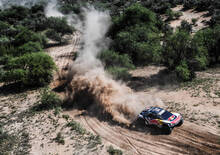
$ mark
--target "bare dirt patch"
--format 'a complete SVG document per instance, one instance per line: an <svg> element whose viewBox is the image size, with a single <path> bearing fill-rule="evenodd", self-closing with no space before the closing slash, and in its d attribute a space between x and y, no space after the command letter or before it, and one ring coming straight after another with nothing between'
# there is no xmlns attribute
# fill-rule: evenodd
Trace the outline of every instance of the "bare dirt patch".
<svg viewBox="0 0 220 155"><path fill-rule="evenodd" d="M176 6L178 7L172 8L172 11L178 11L182 12L183 15L179 17L179 19L171 21L170 24L171 27L176 28L181 25L181 21L185 20L190 23L192 24L192 18L197 19L197 21L195 25L193 27L193 32L195 32L207 26L206 23L208 21L212 18L209 16L208 17L206 16L208 13L207 11L199 12L195 11L197 10L191 9L185 11L183 10L183 6L181 5Z"/></svg>

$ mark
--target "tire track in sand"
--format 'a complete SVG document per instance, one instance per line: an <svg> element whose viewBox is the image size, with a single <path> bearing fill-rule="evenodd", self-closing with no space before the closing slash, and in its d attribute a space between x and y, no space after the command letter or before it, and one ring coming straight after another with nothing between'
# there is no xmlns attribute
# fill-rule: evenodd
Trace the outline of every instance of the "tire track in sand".
<svg viewBox="0 0 220 155"><path fill-rule="evenodd" d="M163 155L172 154L207 154L214 155L220 154L220 145L218 142L218 136L211 133L205 132L205 128L201 127L185 121L184 125L178 128L174 129L171 135L153 135L148 132L130 130L127 128L123 128L119 126L115 125L110 125L109 123L100 121L96 118L87 116L80 116L80 121L87 127L107 141L116 145L123 149L138 155L141 154L165 154ZM148 128L146 127L146 130L155 130Z"/></svg>

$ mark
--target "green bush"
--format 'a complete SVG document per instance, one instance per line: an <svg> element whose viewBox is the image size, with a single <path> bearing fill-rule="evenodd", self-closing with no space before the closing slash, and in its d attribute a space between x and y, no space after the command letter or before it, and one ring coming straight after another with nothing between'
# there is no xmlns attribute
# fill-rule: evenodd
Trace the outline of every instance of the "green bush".
<svg viewBox="0 0 220 155"><path fill-rule="evenodd" d="M69 127L71 127L71 130L73 130L82 135L86 133L86 130L78 123L74 121L70 121L72 122L68 122L66 126Z"/></svg>
<svg viewBox="0 0 220 155"><path fill-rule="evenodd" d="M99 57L108 69L108 67L110 67L114 66L123 67L130 69L134 69L134 65L133 65L131 60L129 56L126 54L120 55L120 54L115 52L115 51L110 50L106 50L102 52Z"/></svg>
<svg viewBox="0 0 220 155"><path fill-rule="evenodd" d="M66 18L60 17L49 17L47 20L47 27L51 29L54 29L56 32L61 34L62 37L65 34L72 34L74 30L74 28L68 25Z"/></svg>
<svg viewBox="0 0 220 155"><path fill-rule="evenodd" d="M122 151L118 149L114 149L112 145L110 146L109 147L107 151L110 155L123 155L123 152Z"/></svg>
<svg viewBox="0 0 220 155"><path fill-rule="evenodd" d="M21 6L11 6L13 7L8 8L1 12L0 13L0 20L2 21L6 21L10 24L15 24L20 21L24 19L28 16L29 16L29 12L30 13L28 8Z"/></svg>
<svg viewBox="0 0 220 155"><path fill-rule="evenodd" d="M170 9L166 9L168 10L164 13L169 17L167 19L168 21L173 20L175 16L174 17L174 12Z"/></svg>
<svg viewBox="0 0 220 155"><path fill-rule="evenodd" d="M0 154L2 155L6 155L11 154L11 150L14 149L17 144L17 137L9 134L2 129L0 125Z"/></svg>
<svg viewBox="0 0 220 155"><path fill-rule="evenodd" d="M62 37L53 29L49 29L48 31L47 29L46 35L49 39L59 42L63 41L62 40Z"/></svg>
<svg viewBox="0 0 220 155"><path fill-rule="evenodd" d="M186 81L190 80L191 76L190 71L188 68L187 63L184 61L182 61L179 66L176 67L175 71L179 79L184 80L182 81Z"/></svg>
<svg viewBox="0 0 220 155"><path fill-rule="evenodd" d="M59 97L56 93L52 91L48 88L43 88L40 93L40 97L41 97L39 102L37 106L38 107L35 107L37 111L44 110L46 110L54 108L60 106L62 103L61 99Z"/></svg>
<svg viewBox="0 0 220 155"><path fill-rule="evenodd" d="M54 140L59 144L60 144L64 145L65 143L64 137L62 136L61 132L59 132Z"/></svg>
<svg viewBox="0 0 220 155"><path fill-rule="evenodd" d="M55 41L59 41L57 42L62 43L63 39L63 36L66 34L72 34L74 30L74 28L68 25L66 18L54 17L49 17L46 22L45 24L46 24L48 29L46 33L46 36L51 39Z"/></svg>
<svg viewBox="0 0 220 155"><path fill-rule="evenodd" d="M188 22L186 20L182 20L181 23L180 27L178 28L181 30L183 30L190 33L191 31L192 33L192 25Z"/></svg>
<svg viewBox="0 0 220 155"><path fill-rule="evenodd" d="M128 80L131 76L128 69L127 68L114 66L115 67L111 67L107 68L107 70L112 76L113 74L113 76L115 79Z"/></svg>
<svg viewBox="0 0 220 155"><path fill-rule="evenodd" d="M220 25L216 25L215 27L211 28L207 28L203 30L198 31L195 35L194 38L194 43L195 41L198 45L199 46L206 49L208 52L208 58L210 63L213 64L219 63L220 52Z"/></svg>
<svg viewBox="0 0 220 155"><path fill-rule="evenodd" d="M6 45L10 43L10 39L6 36L1 36L0 39L0 45Z"/></svg>
<svg viewBox="0 0 220 155"><path fill-rule="evenodd" d="M193 25L195 25L198 20L197 18L192 18L192 20L191 20Z"/></svg>
<svg viewBox="0 0 220 155"><path fill-rule="evenodd" d="M185 81L190 80L195 77L195 71L206 69L209 64L208 51L204 46L201 40L202 38L197 36L197 35L201 36L197 33L193 38L188 32L181 30L176 32L172 35L168 37L164 43L163 60L164 64L167 66L169 70L175 70L179 78Z"/></svg>
<svg viewBox="0 0 220 155"><path fill-rule="evenodd" d="M171 35L167 37L165 42L164 43L163 57L164 63L170 70L174 70L176 66L178 66L181 61L185 59L187 59L191 57L192 52L190 48L191 41L191 37L190 34L184 31L177 31L177 32L172 35Z"/></svg>
<svg viewBox="0 0 220 155"><path fill-rule="evenodd" d="M55 65L51 57L48 55L42 52L37 52L39 53L35 53L27 54L21 57L19 61L20 62L24 64L23 69L29 70L28 71L27 83L24 84L31 85L38 85L42 86L47 84L52 80L53 72L55 68Z"/></svg>
<svg viewBox="0 0 220 155"><path fill-rule="evenodd" d="M133 4L133 5L127 8L123 13L123 14L114 18L113 19L113 24L110 30L110 33L113 39L117 34L117 33L121 31L125 31L130 27L137 25L143 26L143 25L147 24L148 28L153 30L155 29L154 27L157 22L156 15L155 13L151 11L139 4Z"/></svg>
<svg viewBox="0 0 220 155"><path fill-rule="evenodd" d="M115 51L121 54L127 54L131 58L133 63L137 65L145 65L153 63L157 63L160 62L161 52L160 36L160 32L157 26L160 25L156 17L156 14L139 4L134 4L124 10L124 13L118 16L113 19L113 24L111 28L109 33L113 40L112 47Z"/></svg>
<svg viewBox="0 0 220 155"><path fill-rule="evenodd" d="M7 35L7 32L10 27L10 25L6 22L0 21L0 35Z"/></svg>
<svg viewBox="0 0 220 155"><path fill-rule="evenodd" d="M26 53L30 53L35 52L33 53L38 52L42 52L42 49L40 43L36 42L35 42L29 41L31 42L28 42L18 48L19 54L20 56L26 54Z"/></svg>
<svg viewBox="0 0 220 155"><path fill-rule="evenodd" d="M2 77L0 78L2 82L10 83L11 82L19 82L23 81L21 82L26 83L27 79L28 72L22 69L14 69L9 71L8 71L1 75Z"/></svg>
<svg viewBox="0 0 220 155"><path fill-rule="evenodd" d="M55 68L55 64L50 56L44 53L40 52L36 53L29 53L22 56L13 58L9 58L9 60L7 60L7 64L4 66L5 72L4 76L0 78L3 82L20 82L24 85L38 86L42 86L48 84L52 79L53 72Z"/></svg>
<svg viewBox="0 0 220 155"><path fill-rule="evenodd" d="M32 31L27 29L28 28L23 27L19 27L21 28L21 31L15 36L14 41L14 45L16 46L20 46L28 42L33 41L31 42L36 42L41 43L39 44L43 47L45 40L45 38L43 36Z"/></svg>

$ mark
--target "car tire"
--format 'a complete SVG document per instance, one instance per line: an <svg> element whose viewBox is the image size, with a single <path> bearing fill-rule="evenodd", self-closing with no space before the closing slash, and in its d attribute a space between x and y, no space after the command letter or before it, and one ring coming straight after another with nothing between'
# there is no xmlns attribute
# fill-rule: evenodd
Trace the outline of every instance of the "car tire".
<svg viewBox="0 0 220 155"><path fill-rule="evenodd" d="M181 121L175 126L180 127L183 123L183 119L181 119Z"/></svg>
<svg viewBox="0 0 220 155"><path fill-rule="evenodd" d="M167 125L163 125L162 130L163 130L165 134L171 134L172 130L172 128Z"/></svg>

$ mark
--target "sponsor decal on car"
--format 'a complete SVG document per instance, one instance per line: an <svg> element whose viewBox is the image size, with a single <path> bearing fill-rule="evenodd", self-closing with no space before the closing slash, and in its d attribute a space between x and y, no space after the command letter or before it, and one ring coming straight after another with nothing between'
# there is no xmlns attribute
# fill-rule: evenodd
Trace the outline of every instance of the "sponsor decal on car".
<svg viewBox="0 0 220 155"><path fill-rule="evenodd" d="M173 121L176 117L177 116L173 115L167 119L169 120L167 121Z"/></svg>
<svg viewBox="0 0 220 155"><path fill-rule="evenodd" d="M176 119L171 122L172 123L174 124L180 121L181 117L182 116L178 116Z"/></svg>

